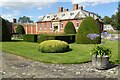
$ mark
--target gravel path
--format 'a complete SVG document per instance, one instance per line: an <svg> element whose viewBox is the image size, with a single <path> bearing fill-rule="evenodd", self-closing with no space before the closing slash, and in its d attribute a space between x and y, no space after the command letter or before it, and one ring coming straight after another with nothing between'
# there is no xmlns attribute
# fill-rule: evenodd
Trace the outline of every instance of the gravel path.
<svg viewBox="0 0 120 80"><path fill-rule="evenodd" d="M22 57L11 54L7 54L5 53L1 55L3 56L2 59L2 71L0 67L0 73L2 73L2 77L5 78L118 78L118 66L112 68L107 70L98 70L94 68L91 66L91 62L82 64L55 64L45 63L34 61L27 59L26 59Z"/></svg>

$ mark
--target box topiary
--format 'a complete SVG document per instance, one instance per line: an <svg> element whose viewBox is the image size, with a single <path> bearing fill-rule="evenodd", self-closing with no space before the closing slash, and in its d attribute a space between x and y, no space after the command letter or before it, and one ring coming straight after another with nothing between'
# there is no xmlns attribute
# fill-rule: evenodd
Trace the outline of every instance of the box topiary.
<svg viewBox="0 0 120 80"><path fill-rule="evenodd" d="M95 43L93 44L101 43L101 37L100 36L98 37L94 40L89 39L87 36L89 34L96 34L100 35L99 27L98 26L96 21L91 17L86 17L82 22L80 26L76 35L76 43L79 44L86 44Z"/></svg>
<svg viewBox="0 0 120 80"><path fill-rule="evenodd" d="M8 25L9 22L0 17L0 25L1 23L0 28L1 28L0 31L0 41L10 41L11 39L10 28L9 30L10 25Z"/></svg>
<svg viewBox="0 0 120 80"><path fill-rule="evenodd" d="M16 29L16 33L23 34L25 34L25 31L22 25L18 25Z"/></svg>
<svg viewBox="0 0 120 80"><path fill-rule="evenodd" d="M48 40L41 42L38 47L38 50L43 53L59 53L67 51L69 48L69 47L68 43L63 41L57 40Z"/></svg>
<svg viewBox="0 0 120 80"><path fill-rule="evenodd" d="M59 40L64 41L68 43L74 43L75 41L75 34L71 34L57 35L53 35L43 34L39 34L38 37L37 43L38 41L40 43L46 40Z"/></svg>
<svg viewBox="0 0 120 80"><path fill-rule="evenodd" d="M53 36L45 34L39 34L38 37L37 42L40 43L46 40L55 40L55 36Z"/></svg>
<svg viewBox="0 0 120 80"><path fill-rule="evenodd" d="M64 29L64 32L67 34L76 34L76 30L73 23L69 21L68 21Z"/></svg>
<svg viewBox="0 0 120 80"><path fill-rule="evenodd" d="M23 37L24 41L29 42L37 42L37 34L24 34Z"/></svg>

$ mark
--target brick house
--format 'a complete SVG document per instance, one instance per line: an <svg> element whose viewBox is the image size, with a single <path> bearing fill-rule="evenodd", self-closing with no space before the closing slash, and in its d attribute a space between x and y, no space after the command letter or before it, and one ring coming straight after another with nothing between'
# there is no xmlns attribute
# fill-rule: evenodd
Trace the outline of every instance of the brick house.
<svg viewBox="0 0 120 80"><path fill-rule="evenodd" d="M73 22L74 25L76 30L77 31L81 23L84 19L85 18L88 16L90 16L94 18L98 23L99 27L99 30L102 31L103 29L103 24L101 20L102 19L99 19L95 13L90 12L83 9L83 6L78 7L78 4L74 4L73 9L74 10L69 11L68 9L64 9L64 10L63 12L63 7L59 7L58 10L58 12L53 14L48 14L40 18L40 20L35 23L28 23L22 24L24 27L26 34L35 34L44 33L59 32L64 32L64 29L67 22L69 21ZM15 30L15 27L14 28Z"/></svg>

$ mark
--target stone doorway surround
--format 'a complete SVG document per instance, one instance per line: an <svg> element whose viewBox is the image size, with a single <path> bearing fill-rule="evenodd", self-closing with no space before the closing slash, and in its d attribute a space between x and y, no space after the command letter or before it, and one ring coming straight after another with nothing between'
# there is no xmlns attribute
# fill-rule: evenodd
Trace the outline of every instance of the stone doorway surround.
<svg viewBox="0 0 120 80"><path fill-rule="evenodd" d="M60 32L60 21L58 20L53 20L52 23L52 28L53 32Z"/></svg>

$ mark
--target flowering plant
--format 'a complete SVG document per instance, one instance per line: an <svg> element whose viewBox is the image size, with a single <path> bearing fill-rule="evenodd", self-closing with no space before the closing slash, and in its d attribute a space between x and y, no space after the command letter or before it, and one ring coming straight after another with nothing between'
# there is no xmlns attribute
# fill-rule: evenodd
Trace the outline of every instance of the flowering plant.
<svg viewBox="0 0 120 80"><path fill-rule="evenodd" d="M97 34L93 33L95 34L89 34L86 36L92 40L94 40L101 35Z"/></svg>
<svg viewBox="0 0 120 80"><path fill-rule="evenodd" d="M103 38L103 39L107 37L108 36L110 35L106 32L102 32L101 34L101 38Z"/></svg>

